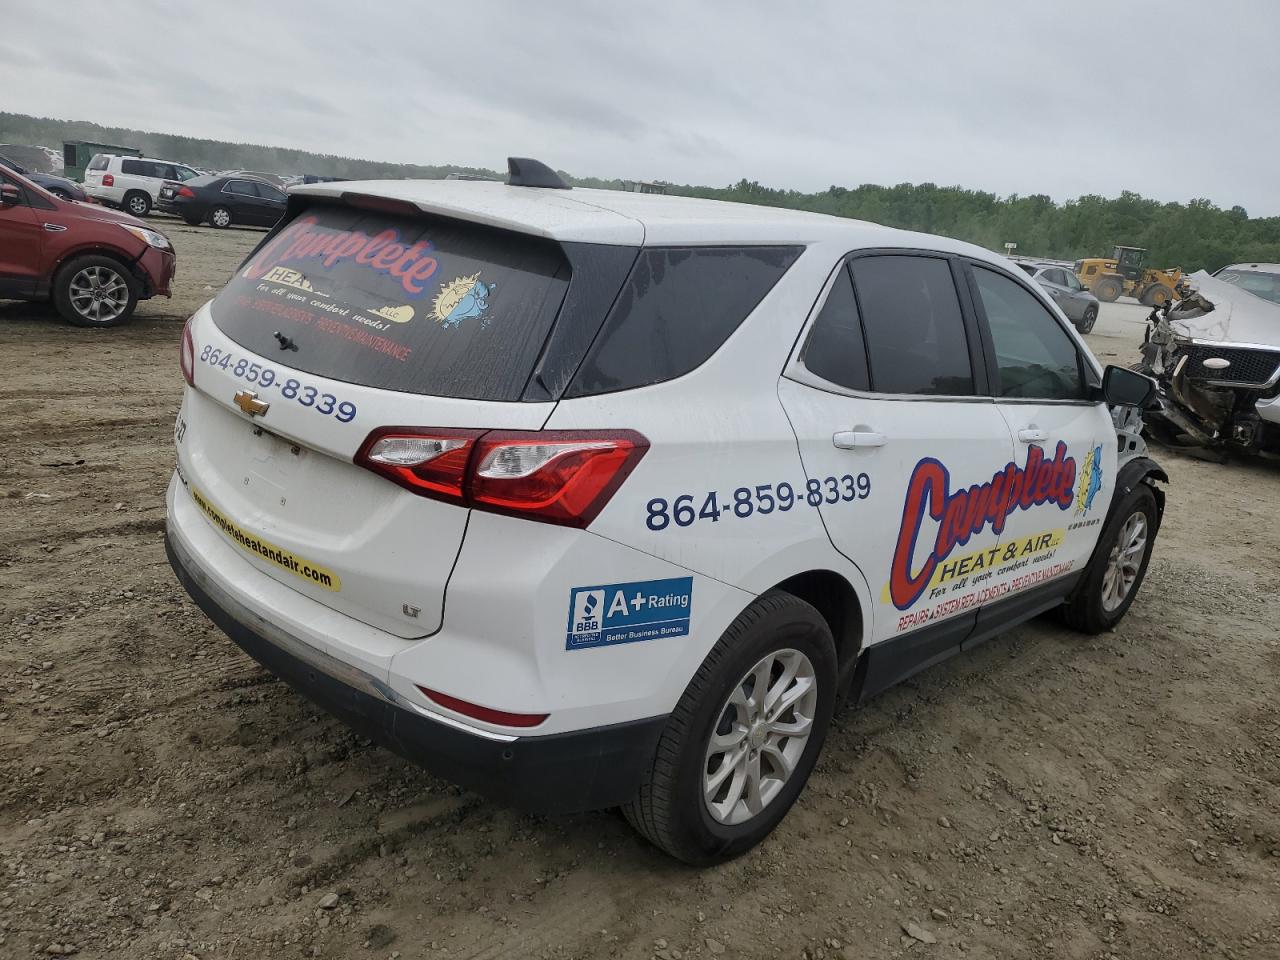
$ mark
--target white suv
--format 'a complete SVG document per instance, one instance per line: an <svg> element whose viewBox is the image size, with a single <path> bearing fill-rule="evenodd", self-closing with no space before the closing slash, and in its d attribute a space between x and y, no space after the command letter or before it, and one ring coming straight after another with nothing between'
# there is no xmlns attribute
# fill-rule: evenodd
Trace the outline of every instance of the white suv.
<svg viewBox="0 0 1280 960"><path fill-rule="evenodd" d="M1046 610L1091 633L1119 622L1138 592L1162 515L1164 473L1144 455L1139 410L1155 389L1149 378L1114 366L1103 371L1057 308L1017 266L974 245L827 216L690 199L593 190L537 189L557 181L541 166L514 160L511 184L456 181L336 183L295 188L289 216L249 255L227 287L188 322L181 363L188 385L176 425L177 469L168 491L167 550L180 581L220 628L267 667L352 725L457 782L537 812L623 806L634 827L660 847L689 863L713 863L750 849L782 819L812 770L837 701L861 702L909 675Z"/></svg>
<svg viewBox="0 0 1280 960"><path fill-rule="evenodd" d="M104 154L96 154L86 168L83 187L87 195L103 203L124 209L135 216L147 216L155 205L161 187L166 180L183 182L199 175L197 171L187 166L164 160Z"/></svg>

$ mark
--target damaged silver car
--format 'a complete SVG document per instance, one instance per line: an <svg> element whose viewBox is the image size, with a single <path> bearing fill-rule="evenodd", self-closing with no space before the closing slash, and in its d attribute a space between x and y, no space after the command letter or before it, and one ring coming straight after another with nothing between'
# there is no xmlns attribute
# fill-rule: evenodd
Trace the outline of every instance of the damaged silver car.
<svg viewBox="0 0 1280 960"><path fill-rule="evenodd" d="M1225 267L1212 276L1202 271L1188 277L1193 290L1190 295L1151 312L1142 349L1143 358L1137 369L1156 378L1161 387L1159 409L1147 411L1147 422L1155 435L1166 442L1197 445L1219 451L1280 453L1280 302L1268 295L1276 278L1256 264Z"/></svg>

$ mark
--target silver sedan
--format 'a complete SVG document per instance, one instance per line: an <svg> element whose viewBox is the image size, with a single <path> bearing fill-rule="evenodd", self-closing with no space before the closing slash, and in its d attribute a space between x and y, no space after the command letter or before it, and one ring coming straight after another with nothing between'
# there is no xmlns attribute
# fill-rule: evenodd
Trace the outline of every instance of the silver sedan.
<svg viewBox="0 0 1280 960"><path fill-rule="evenodd" d="M1053 264L1019 263L1020 267L1034 278L1047 292L1081 334L1088 334L1092 329L1098 316L1099 302L1095 296L1083 287L1079 281L1069 269Z"/></svg>

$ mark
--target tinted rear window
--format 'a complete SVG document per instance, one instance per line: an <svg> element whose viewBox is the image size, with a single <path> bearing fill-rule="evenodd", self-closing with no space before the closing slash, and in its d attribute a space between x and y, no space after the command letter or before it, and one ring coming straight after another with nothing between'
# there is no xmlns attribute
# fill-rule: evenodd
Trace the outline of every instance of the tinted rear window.
<svg viewBox="0 0 1280 960"><path fill-rule="evenodd" d="M566 395L571 397L606 393L666 381L690 372L709 358L749 315L800 254L802 247L700 247L696 248L650 248L642 250L617 301Z"/></svg>
<svg viewBox="0 0 1280 960"><path fill-rule="evenodd" d="M568 283L568 269L559 245L543 239L441 218L392 216L343 206L315 205L266 240L245 262L212 304L214 320L225 333L246 348L315 375L391 390L468 399L518 401L557 314ZM283 353L272 331L279 331L295 341L298 350Z"/></svg>
<svg viewBox="0 0 1280 960"><path fill-rule="evenodd" d="M98 154L93 157L87 168L91 170L103 170L107 168L109 161L107 155ZM74 165L74 147L69 148L72 153L72 158L71 165Z"/></svg>

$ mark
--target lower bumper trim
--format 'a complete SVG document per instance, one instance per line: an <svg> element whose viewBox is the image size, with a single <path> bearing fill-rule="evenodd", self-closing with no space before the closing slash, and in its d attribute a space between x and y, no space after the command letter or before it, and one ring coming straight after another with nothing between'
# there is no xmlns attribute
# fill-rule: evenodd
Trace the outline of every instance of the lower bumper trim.
<svg viewBox="0 0 1280 960"><path fill-rule="evenodd" d="M177 578L204 613L244 651L300 693L359 732L446 779L517 808L535 813L559 814L617 806L633 798L653 760L666 720L664 716L555 735L489 739L417 713L385 684L302 643L286 637L217 586L167 532L166 553Z"/></svg>

